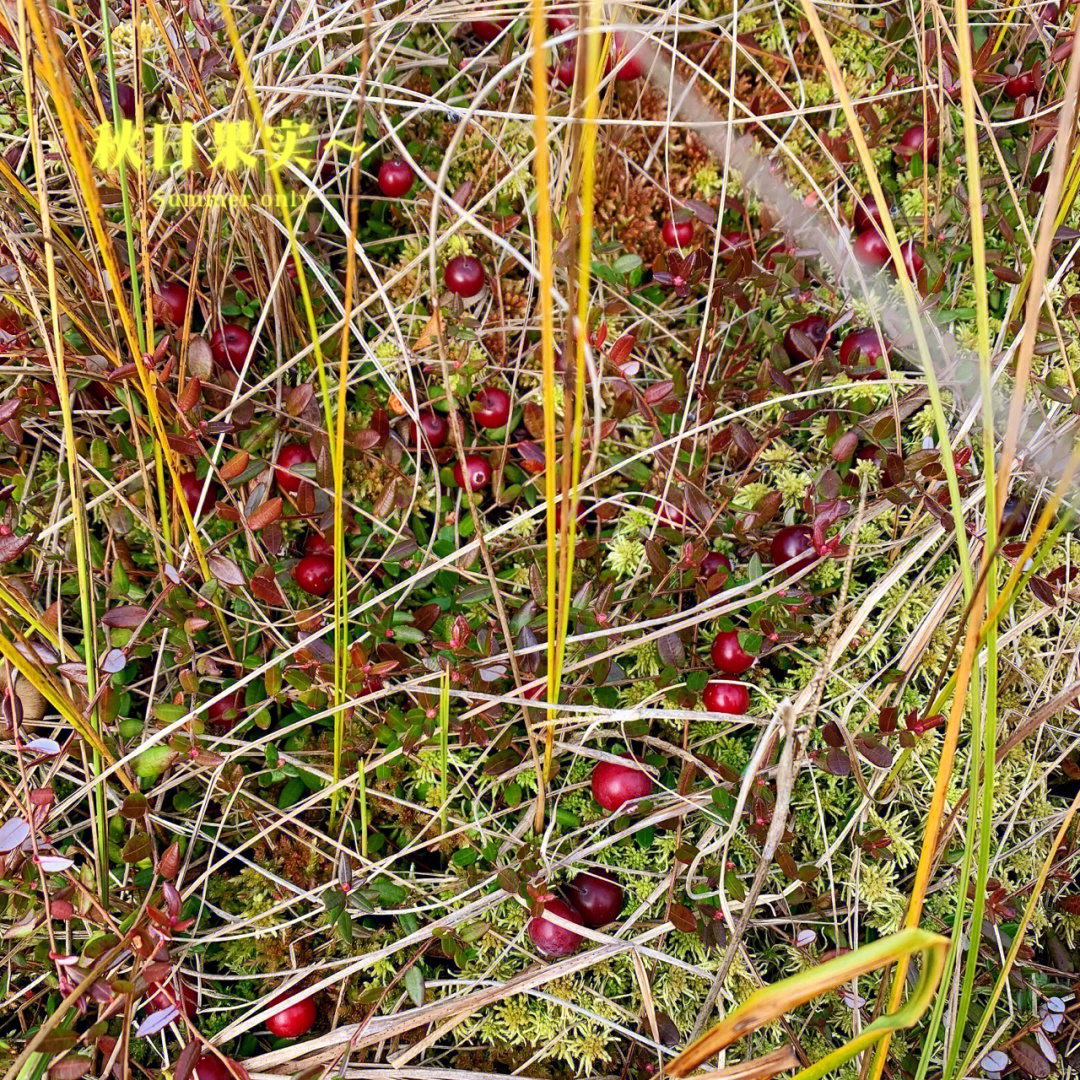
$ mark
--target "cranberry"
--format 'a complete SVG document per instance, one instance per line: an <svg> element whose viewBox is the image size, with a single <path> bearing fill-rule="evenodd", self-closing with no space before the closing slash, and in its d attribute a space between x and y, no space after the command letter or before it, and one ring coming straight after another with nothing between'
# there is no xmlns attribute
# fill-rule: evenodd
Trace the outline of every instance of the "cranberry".
<svg viewBox="0 0 1080 1080"><path fill-rule="evenodd" d="M872 194L856 202L853 217L853 222L856 232L863 232L870 229L881 230L883 223L883 211Z"/></svg>
<svg viewBox="0 0 1080 1080"><path fill-rule="evenodd" d="M679 508L668 502L661 501L656 504L656 515L661 526L677 529L682 527L686 520L684 513Z"/></svg>
<svg viewBox="0 0 1080 1080"><path fill-rule="evenodd" d="M749 693L746 687L737 683L721 681L710 681L706 686L702 695L704 705L707 711L717 713L723 713L735 715L743 715L747 712L749 705Z"/></svg>
<svg viewBox="0 0 1080 1080"><path fill-rule="evenodd" d="M576 55L575 51L570 51L560 57L557 64L552 70L554 80L563 86L568 87L573 85L576 75Z"/></svg>
<svg viewBox="0 0 1080 1080"><path fill-rule="evenodd" d="M573 12L565 8L555 8L546 14L547 23L550 30L560 33L570 29L577 24L577 19Z"/></svg>
<svg viewBox="0 0 1080 1080"><path fill-rule="evenodd" d="M680 248L688 246L692 241L694 233L694 224L692 219L678 221L668 218L662 224L661 233L662 239L665 245L670 248Z"/></svg>
<svg viewBox="0 0 1080 1080"><path fill-rule="evenodd" d="M618 809L626 802L649 796L655 787L649 775L640 768L615 762L599 761L594 768L591 779L591 786L594 799L606 810L613 811Z"/></svg>
<svg viewBox="0 0 1080 1080"><path fill-rule="evenodd" d="M716 637L711 647L711 658L715 666L726 674L731 675L739 675L746 671L753 663L754 658L744 650L739 643L737 631L721 631Z"/></svg>
<svg viewBox="0 0 1080 1080"><path fill-rule="evenodd" d="M331 537L322 535L317 532L312 532L307 536L304 546L304 551L305 555L311 555L328 556L332 558L334 554L334 547Z"/></svg>
<svg viewBox="0 0 1080 1080"><path fill-rule="evenodd" d="M444 281L447 288L453 293L463 298L470 298L476 295L483 287L485 280L484 270L480 262L471 256L461 255L450 259L444 268Z"/></svg>
<svg viewBox="0 0 1080 1080"><path fill-rule="evenodd" d="M913 280L917 279L920 272L924 266L924 261L917 251L914 240L910 239L901 244L901 252L906 270L910 278Z"/></svg>
<svg viewBox="0 0 1080 1080"><path fill-rule="evenodd" d="M326 596L332 588L334 580L334 561L332 556L317 554L304 556L296 565L293 573L295 582L306 592L315 596Z"/></svg>
<svg viewBox="0 0 1080 1080"><path fill-rule="evenodd" d="M1001 535L1007 537L1014 537L1022 534L1030 512L1030 506L1018 496L1011 495L1007 497L1001 512Z"/></svg>
<svg viewBox="0 0 1080 1080"><path fill-rule="evenodd" d="M644 75L646 68L645 57L640 45L632 47L625 33L615 31L612 35L612 41L607 60L607 73L614 71L615 81L633 81Z"/></svg>
<svg viewBox="0 0 1080 1080"><path fill-rule="evenodd" d="M432 448L439 448L446 443L449 433L449 424L446 418L430 409L424 409L419 412L418 416L420 429ZM409 424L409 435L411 444L415 446L417 437L417 423L410 419Z"/></svg>
<svg viewBox="0 0 1080 1080"><path fill-rule="evenodd" d="M829 340L830 336L828 320L819 315L810 315L796 322L788 329L783 340L784 348L792 362L798 362L814 358L803 355L802 350L796 343L792 331L798 330L809 339L815 349L815 354L819 354Z"/></svg>
<svg viewBox="0 0 1080 1080"><path fill-rule="evenodd" d="M212 726L226 729L230 729L247 715L244 705L245 690L239 689L226 695L209 706L207 713L208 721Z"/></svg>
<svg viewBox="0 0 1080 1080"><path fill-rule="evenodd" d="M751 237L746 232L731 231L721 233L719 239L719 250L722 252L732 252L739 248L751 246Z"/></svg>
<svg viewBox="0 0 1080 1080"><path fill-rule="evenodd" d="M721 571L725 572L723 582L716 590L709 590L711 595L723 588L732 570L732 566L729 558L721 552L709 551L702 561L699 573L700 578L708 585L709 580Z"/></svg>
<svg viewBox="0 0 1080 1080"><path fill-rule="evenodd" d="M524 690L523 695L527 700L536 700L546 696L547 690L546 680L538 682L534 685Z"/></svg>
<svg viewBox="0 0 1080 1080"><path fill-rule="evenodd" d="M219 1057L211 1053L207 1052L200 1057L194 1071L196 1080L234 1080L234 1075Z"/></svg>
<svg viewBox="0 0 1080 1080"><path fill-rule="evenodd" d="M273 1035L282 1038L295 1039L307 1033L315 1023L316 1015L316 1008L313 997L309 996L269 1016L266 1020L266 1026ZM285 1000L293 995L296 990L290 989L277 996L270 1004L272 1005Z"/></svg>
<svg viewBox="0 0 1080 1080"><path fill-rule="evenodd" d="M253 339L248 330L236 324L226 324L214 333L210 341L211 351L216 361L223 367L228 367L237 372L241 370L252 344Z"/></svg>
<svg viewBox="0 0 1080 1080"><path fill-rule="evenodd" d="M489 429L495 429L504 427L508 421L511 409L511 400L509 394L503 389L496 387L485 387L474 398L472 410L474 418L480 426Z"/></svg>
<svg viewBox="0 0 1080 1080"><path fill-rule="evenodd" d="M773 539L770 550L773 563L778 566L784 565L788 574L794 573L812 565L816 558L816 553L813 546L812 529L808 526L789 526L780 530Z"/></svg>
<svg viewBox="0 0 1080 1080"><path fill-rule="evenodd" d="M869 327L850 332L842 342L839 351L839 361L843 366L872 365L874 370L869 372L853 374L852 378L863 378L878 379L884 376L884 359L888 354L876 329Z"/></svg>
<svg viewBox="0 0 1080 1080"><path fill-rule="evenodd" d="M554 958L568 956L576 950L582 939L580 935L551 922L541 915L532 918L527 926L528 934L535 947L545 956ZM552 899L545 903L544 910L575 924L582 924L582 916L572 907L559 899Z"/></svg>
<svg viewBox="0 0 1080 1080"><path fill-rule="evenodd" d="M459 487L474 491L484 487L491 481L491 468L486 458L477 454L466 454L464 461L464 471L460 459L454 466L453 473L455 481Z"/></svg>
<svg viewBox="0 0 1080 1080"><path fill-rule="evenodd" d="M887 264L891 258L887 242L881 234L870 228L858 234L853 243L853 251L859 262L866 266L873 268L879 268Z"/></svg>
<svg viewBox="0 0 1080 1080"><path fill-rule="evenodd" d="M399 159L384 161L381 165L377 177L380 190L382 194L390 198L400 198L408 194L413 184L414 174L410 166Z"/></svg>
<svg viewBox="0 0 1080 1080"><path fill-rule="evenodd" d="M579 873L569 885L567 891L572 905L580 914L585 925L592 928L604 926L615 920L621 911L624 895L622 887L605 871Z"/></svg>
<svg viewBox="0 0 1080 1080"><path fill-rule="evenodd" d="M777 241L766 253L762 262L763 267L771 273L775 271L778 265L777 256L786 255L793 255L795 250L792 246L785 241Z"/></svg>
<svg viewBox="0 0 1080 1080"><path fill-rule="evenodd" d="M179 480L181 492L193 517L194 516L203 492L204 483L203 479L198 478L193 471L180 474ZM203 499L203 511L204 515L213 506L216 499L217 485L211 481L206 495Z"/></svg>
<svg viewBox="0 0 1080 1080"><path fill-rule="evenodd" d="M178 980L171 980L166 984L156 983L147 988L153 991L148 998L149 1005L152 1010L157 1011L172 1007L181 1008L184 1014L189 1018L194 1017L197 1009L197 994L194 988L189 985ZM179 996L176 985L179 981Z"/></svg>
<svg viewBox="0 0 1080 1080"><path fill-rule="evenodd" d="M477 20L468 22L469 30L487 44L496 39L509 23L508 20Z"/></svg>
<svg viewBox="0 0 1080 1080"><path fill-rule="evenodd" d="M937 138L929 134L923 123L917 123L909 127L901 136L898 142L898 147L902 156L912 157L920 153L924 161L937 155Z"/></svg>
<svg viewBox="0 0 1080 1080"><path fill-rule="evenodd" d="M274 471L275 479L278 485L283 491L296 495L304 478L289 471L298 464L315 461L314 455L308 444L292 443L284 446L279 450Z"/></svg>
<svg viewBox="0 0 1080 1080"><path fill-rule="evenodd" d="M130 121L135 121L137 115L135 90L128 82L116 82L116 98L119 109L124 118Z"/></svg>
<svg viewBox="0 0 1080 1080"><path fill-rule="evenodd" d="M1021 73L1007 80L1004 85L1004 93L1014 100L1037 95L1039 87L1038 72L1033 69Z"/></svg>
<svg viewBox="0 0 1080 1080"><path fill-rule="evenodd" d="M178 282L169 282L162 285L154 296L154 311L155 315L166 320L172 324L178 326L182 324L187 310L189 291L187 287Z"/></svg>

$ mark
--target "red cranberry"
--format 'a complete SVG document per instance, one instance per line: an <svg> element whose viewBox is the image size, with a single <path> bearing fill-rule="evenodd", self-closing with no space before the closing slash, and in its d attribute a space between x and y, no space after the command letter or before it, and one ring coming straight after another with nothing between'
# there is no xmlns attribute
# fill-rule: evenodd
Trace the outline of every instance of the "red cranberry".
<svg viewBox="0 0 1080 1080"><path fill-rule="evenodd" d="M770 550L773 563L778 566L784 565L787 573L792 574L813 564L816 558L816 553L813 546L812 529L808 526L789 526L780 530L773 539Z"/></svg>
<svg viewBox="0 0 1080 1080"><path fill-rule="evenodd" d="M594 799L606 810L614 811L620 808L625 802L645 797L653 793L654 785L648 774L638 767L607 761L599 761L594 768L591 779L591 786Z"/></svg>
<svg viewBox="0 0 1080 1080"><path fill-rule="evenodd" d="M863 232L870 229L881 230L883 223L883 212L872 194L856 202L853 217L853 222L856 232Z"/></svg>
<svg viewBox="0 0 1080 1080"><path fill-rule="evenodd" d="M753 663L753 657L744 651L739 643L737 631L721 631L715 638L711 648L711 658L715 666L726 674L731 675L739 675L746 671Z"/></svg>
<svg viewBox="0 0 1080 1080"><path fill-rule="evenodd" d="M751 246L751 237L746 232L732 231L721 233L719 239L719 249L721 253L734 251L739 248L747 247Z"/></svg>
<svg viewBox="0 0 1080 1080"><path fill-rule="evenodd" d="M130 121L135 121L137 113L136 106L136 96L134 88L127 82L116 82L116 98L119 109L124 118Z"/></svg>
<svg viewBox="0 0 1080 1080"><path fill-rule="evenodd" d="M710 579L719 572L724 571L724 580L716 591L721 590L732 570L730 559L722 553L710 550L705 556L701 564L699 576L707 585ZM711 596L714 590L709 590Z"/></svg>
<svg viewBox="0 0 1080 1080"><path fill-rule="evenodd" d="M485 280L484 270L480 262L471 256L461 255L450 259L444 268L444 281L447 288L453 293L463 298L470 298L476 295L483 287Z"/></svg>
<svg viewBox="0 0 1080 1080"><path fill-rule="evenodd" d="M552 70L554 80L566 88L573 85L576 75L576 55L575 51L570 51L560 57L557 63Z"/></svg>
<svg viewBox="0 0 1080 1080"><path fill-rule="evenodd" d="M234 1075L220 1058L212 1053L207 1052L202 1054L194 1071L196 1080L235 1080Z"/></svg>
<svg viewBox="0 0 1080 1080"><path fill-rule="evenodd" d="M876 329L867 327L849 333L844 339L839 350L839 362L846 367L873 365L874 371L853 374L853 378L881 379L884 375L884 358L889 354L883 345Z"/></svg>
<svg viewBox="0 0 1080 1080"><path fill-rule="evenodd" d="M781 240L772 246L766 253L763 259L762 264L765 269L771 273L775 271L778 265L777 256L786 255L793 255L795 250L792 246L785 241Z"/></svg>
<svg viewBox="0 0 1080 1080"><path fill-rule="evenodd" d="M746 687L741 684L722 681L710 681L706 686L703 692L703 704L708 712L725 713L735 715L743 715L747 712L749 705L749 693Z"/></svg>
<svg viewBox="0 0 1080 1080"><path fill-rule="evenodd" d="M381 165L377 177L380 190L382 194L390 198L400 198L408 194L413 184L414 174L410 166L399 159L384 161Z"/></svg>
<svg viewBox="0 0 1080 1080"><path fill-rule="evenodd" d="M670 248L680 248L688 246L692 241L694 233L694 223L692 219L676 221L667 217L662 224L661 233L662 239L665 245Z"/></svg>
<svg viewBox="0 0 1080 1080"><path fill-rule="evenodd" d="M592 928L604 926L614 921L620 913L624 897L623 890L613 878L605 871L579 873L568 886L567 892L573 906L580 914L585 925Z"/></svg>
<svg viewBox="0 0 1080 1080"><path fill-rule="evenodd" d="M1007 80L1004 85L1005 94L1015 100L1037 95L1039 87L1038 72L1033 69L1021 73Z"/></svg>
<svg viewBox="0 0 1080 1080"><path fill-rule="evenodd" d="M242 369L245 360L251 347L253 339L248 330L236 324L226 324L214 333L210 341L211 351L218 364L238 372Z"/></svg>
<svg viewBox="0 0 1080 1080"><path fill-rule="evenodd" d="M852 245L855 256L862 265L873 268L879 268L887 264L891 258L887 242L882 235L873 229L869 229L858 234Z"/></svg>
<svg viewBox="0 0 1080 1080"><path fill-rule="evenodd" d="M472 410L474 418L480 426L489 429L495 429L504 427L508 421L511 409L511 400L509 394L503 389L496 387L485 387L474 398Z"/></svg>
<svg viewBox="0 0 1080 1080"><path fill-rule="evenodd" d="M509 23L508 20L477 20L468 22L469 28L473 34L486 43L494 41Z"/></svg>
<svg viewBox="0 0 1080 1080"><path fill-rule="evenodd" d="M645 56L640 44L632 47L625 33L615 31L612 35L612 41L607 60L607 73L614 71L615 81L633 81L645 74L646 67Z"/></svg>
<svg viewBox="0 0 1080 1080"><path fill-rule="evenodd" d="M1001 535L1008 537L1014 537L1022 534L1030 512L1030 506L1018 496L1011 495L1007 497L1001 512Z"/></svg>
<svg viewBox="0 0 1080 1080"><path fill-rule="evenodd" d="M305 555L312 555L327 556L333 558L334 552L333 541L331 537L322 535L317 532L312 532L307 537L305 541L304 550Z"/></svg>
<svg viewBox="0 0 1080 1080"><path fill-rule="evenodd" d="M546 14L547 23L550 30L559 33L569 30L577 24L577 19L573 12L565 8L555 8Z"/></svg>
<svg viewBox="0 0 1080 1080"><path fill-rule="evenodd" d="M486 458L477 454L466 454L464 463L466 468L462 470L462 464L460 460L454 466L453 473L455 481L459 487L472 491L478 490L486 486L491 480L491 468Z"/></svg>
<svg viewBox="0 0 1080 1080"><path fill-rule="evenodd" d="M326 596L334 585L334 561L332 556L317 554L307 555L298 562L294 569L294 581L306 592L315 596Z"/></svg>
<svg viewBox="0 0 1080 1080"><path fill-rule="evenodd" d="M179 480L181 492L192 515L195 515L204 486L204 480L197 477L193 471L180 474ZM217 491L217 485L211 481L206 495L203 499L203 513L205 516L215 503Z"/></svg>
<svg viewBox="0 0 1080 1080"><path fill-rule="evenodd" d="M154 298L154 309L155 315L177 326L182 325L187 309L189 291L187 287L178 282L169 282L161 285Z"/></svg>
<svg viewBox="0 0 1080 1080"><path fill-rule="evenodd" d="M792 362L797 363L811 358L803 355L802 350L796 343L792 331L798 330L809 339L815 349L815 354L819 354L828 342L830 336L828 320L819 315L810 315L796 322L788 329L783 340L784 348Z"/></svg>
<svg viewBox="0 0 1080 1080"><path fill-rule="evenodd" d="M929 134L923 123L917 123L909 127L901 136L898 145L901 155L909 158L921 153L923 160L936 156L937 148L937 138Z"/></svg>
<svg viewBox="0 0 1080 1080"><path fill-rule="evenodd" d="M554 958L568 956L576 950L582 939L580 935L562 927L540 915L532 918L528 925L528 935L539 952L548 957ZM582 924L582 916L569 905L557 898L545 902L544 910L575 924Z"/></svg>
<svg viewBox="0 0 1080 1080"><path fill-rule="evenodd" d="M655 510L660 525L676 529L681 528L685 523L686 519L683 511L670 503L661 501L657 503Z"/></svg>
<svg viewBox="0 0 1080 1080"><path fill-rule="evenodd" d="M536 700L545 697L547 693L547 686L546 681L541 681L535 685L524 690L523 694L526 699L531 700Z"/></svg>
<svg viewBox="0 0 1080 1080"><path fill-rule="evenodd" d="M917 280L920 271L924 268L924 261L917 251L914 240L910 239L901 244L901 251L905 267L909 276L913 280Z"/></svg>
<svg viewBox="0 0 1080 1080"><path fill-rule="evenodd" d="M152 984L148 989L153 991L150 995L148 1001L150 1007L154 1012L172 1007L181 1008L184 1014L189 1018L194 1017L197 1009L197 994L194 988L187 984L175 979L165 984L158 983ZM176 983L180 983L180 991L178 996Z"/></svg>
<svg viewBox="0 0 1080 1080"><path fill-rule="evenodd" d="M304 478L289 471L298 464L315 461L314 455L308 444L292 443L284 446L279 450L274 471L275 479L278 485L283 491L296 495Z"/></svg>
<svg viewBox="0 0 1080 1080"><path fill-rule="evenodd" d="M209 706L207 713L208 721L212 726L226 729L230 729L247 715L244 705L245 690L239 689L226 695Z"/></svg>
<svg viewBox="0 0 1080 1080"><path fill-rule="evenodd" d="M445 417L431 409L425 409L420 411L418 415L420 428L431 447L437 449L446 443L449 433L449 423ZM416 445L417 433L417 424L410 418L409 425L409 438L412 445Z"/></svg>
<svg viewBox="0 0 1080 1080"><path fill-rule="evenodd" d="M307 1033L316 1021L316 1008L313 997L309 996L269 1016L266 1020L266 1026L273 1035L282 1038L295 1039ZM293 995L296 990L290 989L277 996L270 1004L272 1005L285 1000Z"/></svg>

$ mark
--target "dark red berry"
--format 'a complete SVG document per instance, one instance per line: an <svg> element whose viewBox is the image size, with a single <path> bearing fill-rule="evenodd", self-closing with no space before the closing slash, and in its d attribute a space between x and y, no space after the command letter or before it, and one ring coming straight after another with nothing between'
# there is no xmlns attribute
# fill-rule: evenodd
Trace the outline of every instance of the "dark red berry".
<svg viewBox="0 0 1080 1080"><path fill-rule="evenodd" d="M783 340L784 348L792 362L796 363L811 359L820 354L830 338L829 321L821 315L810 315L796 322L788 329ZM794 331L798 331L808 339L815 351L809 356L805 355L805 346L796 341Z"/></svg>
<svg viewBox="0 0 1080 1080"><path fill-rule="evenodd" d="M573 12L565 8L556 8L546 13L546 19L550 30L559 33L566 31L577 25L577 19Z"/></svg>
<svg viewBox="0 0 1080 1080"><path fill-rule="evenodd" d="M399 159L384 161L380 167L377 178L379 187L382 194L390 198L400 198L408 194L413 184L414 174L410 166Z"/></svg>
<svg viewBox="0 0 1080 1080"><path fill-rule="evenodd" d="M874 370L866 372L852 374L852 378L861 378L878 379L884 377L884 359L888 354L876 329L867 327L849 333L842 342L839 351L839 361L843 366L850 367L872 365Z"/></svg>
<svg viewBox="0 0 1080 1080"><path fill-rule="evenodd" d="M209 1052L204 1052L200 1058L194 1071L196 1080L235 1080L234 1075L219 1057Z"/></svg>
<svg viewBox="0 0 1080 1080"><path fill-rule="evenodd" d="M1039 87L1038 71L1034 69L1021 73L1007 80L1004 85L1005 94L1015 100L1037 95Z"/></svg>
<svg viewBox="0 0 1080 1080"><path fill-rule="evenodd" d="M853 222L856 232L862 232L870 229L881 230L883 222L883 212L873 195L868 195L856 202L853 217Z"/></svg>
<svg viewBox="0 0 1080 1080"><path fill-rule="evenodd" d="M226 324L214 333L209 344L215 360L223 367L228 367L237 372L241 370L252 344L253 339L248 330L236 324Z"/></svg>
<svg viewBox="0 0 1080 1080"><path fill-rule="evenodd" d="M898 143L898 148L902 156L912 157L920 153L924 161L935 156L937 151L937 138L929 135L928 131L921 122L910 126L902 135Z"/></svg>
<svg viewBox="0 0 1080 1080"><path fill-rule="evenodd" d="M638 766L607 761L599 761L594 768L591 779L591 786L594 799L606 810L613 811L618 809L626 802L649 796L654 790L653 781L645 771Z"/></svg>
<svg viewBox="0 0 1080 1080"><path fill-rule="evenodd" d="M444 270L444 281L447 288L453 293L463 298L470 298L476 295L483 287L485 280L484 270L480 262L471 256L461 255L448 260Z"/></svg>
<svg viewBox="0 0 1080 1080"><path fill-rule="evenodd" d="M204 486L204 480L197 477L193 471L180 474L179 480L181 492L192 515L194 517ZM202 512L204 517L215 504L217 493L217 484L210 482L206 495L203 499L203 507Z"/></svg>
<svg viewBox="0 0 1080 1080"><path fill-rule="evenodd" d="M316 555L333 557L334 553L333 541L331 537L322 535L317 532L312 532L307 537L305 541L304 550L305 555Z"/></svg>
<svg viewBox="0 0 1080 1080"><path fill-rule="evenodd" d="M766 253L763 259L762 264L767 271L774 273L778 265L777 256L794 254L795 249L785 241L779 241L770 248Z"/></svg>
<svg viewBox="0 0 1080 1080"><path fill-rule="evenodd" d="M469 28L473 34L488 44L497 38L509 23L508 20L477 20L468 22Z"/></svg>
<svg viewBox="0 0 1080 1080"><path fill-rule="evenodd" d="M472 491L478 490L486 486L491 480L491 468L486 458L477 454L467 454L464 459L465 467L463 471L461 461L456 462L453 471L455 481L459 487Z"/></svg>
<svg viewBox="0 0 1080 1080"><path fill-rule="evenodd" d="M187 287L178 282L167 282L160 287L154 298L154 313L159 319L163 319L176 326L182 325L187 309L189 291Z"/></svg>
<svg viewBox="0 0 1080 1080"><path fill-rule="evenodd" d="M917 251L914 240L910 239L901 244L901 252L908 275L914 282L917 278L924 265L924 261Z"/></svg>
<svg viewBox="0 0 1080 1080"><path fill-rule="evenodd" d="M473 400L472 412L477 424L488 429L497 429L505 426L508 421L511 409L511 400L509 394L503 389L496 387L484 387Z"/></svg>
<svg viewBox="0 0 1080 1080"><path fill-rule="evenodd" d="M632 45L624 33L615 30L612 35L612 40L606 66L608 73L615 72L614 77L616 81L630 81L638 79L645 74L646 67L645 56L640 44Z"/></svg>
<svg viewBox="0 0 1080 1080"><path fill-rule="evenodd" d="M195 989L186 983L180 982L179 995L177 991L177 979L173 979L164 984L159 983L151 984L147 989L153 991L148 998L149 1005L152 1010L157 1011L172 1007L180 1008L188 1018L194 1017L197 1009L197 994Z"/></svg>
<svg viewBox="0 0 1080 1080"><path fill-rule="evenodd" d="M576 52L571 50L559 57L558 63L552 69L553 79L563 86L568 87L573 85L576 75Z"/></svg>
<svg viewBox="0 0 1080 1080"><path fill-rule="evenodd" d="M422 409L418 415L420 428L432 448L439 448L446 443L449 433L449 423L445 417L431 409ZM411 445L416 445L417 433L417 424L410 418L409 423L409 437Z"/></svg>
<svg viewBox="0 0 1080 1080"><path fill-rule="evenodd" d="M711 578L719 573L723 572L723 582L714 590L710 589L710 595L721 590L732 570L730 559L721 552L710 551L705 556L701 564L700 577L707 585Z"/></svg>
<svg viewBox="0 0 1080 1080"><path fill-rule="evenodd" d="M685 523L686 519L684 513L679 508L668 502L658 502L655 509L657 517L661 526L677 529L682 527Z"/></svg>
<svg viewBox="0 0 1080 1080"><path fill-rule="evenodd" d="M116 98L119 109L124 118L130 121L136 121L136 96L134 88L127 82L116 82Z"/></svg>
<svg viewBox="0 0 1080 1080"><path fill-rule="evenodd" d="M274 1035L280 1038L294 1039L306 1034L314 1025L316 1017L316 1008L313 997L309 996L269 1016L266 1021L267 1028ZM290 989L277 996L270 1004L272 1005L285 1000L293 995L296 990Z"/></svg>
<svg viewBox="0 0 1080 1080"><path fill-rule="evenodd" d="M702 696L705 709L710 712L743 715L747 712L749 705L749 693L746 687L737 683L721 681L710 681L705 687Z"/></svg>
<svg viewBox="0 0 1080 1080"><path fill-rule="evenodd" d="M872 268L879 268L887 264L891 258L887 242L882 235L873 229L869 229L858 234L853 243L853 249L855 256L862 265Z"/></svg>
<svg viewBox="0 0 1080 1080"><path fill-rule="evenodd" d="M692 241L694 233L694 224L693 219L677 221L669 218L664 220L661 230L662 239L665 245L670 248L680 248L688 246Z"/></svg>
<svg viewBox="0 0 1080 1080"><path fill-rule="evenodd" d="M292 443L284 446L279 450L274 471L275 479L278 485L283 491L296 495L304 478L289 471L298 464L315 461L314 455L308 444Z"/></svg>
<svg viewBox="0 0 1080 1080"><path fill-rule="evenodd" d="M726 674L731 675L739 675L746 671L753 663L754 658L743 649L739 643L737 631L721 631L716 637L711 647L711 658L715 666Z"/></svg>
<svg viewBox="0 0 1080 1080"><path fill-rule="evenodd" d="M1014 537L1022 534L1030 512L1029 504L1018 496L1011 495L1007 497L1001 512L1001 530L1000 535L1007 537Z"/></svg>
<svg viewBox="0 0 1080 1080"><path fill-rule="evenodd" d="M308 554L297 563L294 569L294 581L306 592L315 596L326 596L334 585L334 561L332 555Z"/></svg>
<svg viewBox="0 0 1080 1080"><path fill-rule="evenodd" d="M624 898L623 890L615 880L605 871L578 873L566 889L572 906L580 913L584 925L593 928L604 926L614 921L620 913Z"/></svg>
<svg viewBox="0 0 1080 1080"><path fill-rule="evenodd" d="M244 705L245 690L239 689L226 695L209 706L207 712L208 721L212 726L227 729L231 728L247 714Z"/></svg>
<svg viewBox="0 0 1080 1080"><path fill-rule="evenodd" d="M795 573L813 564L817 556L814 549L812 529L808 526L789 526L780 530L773 539L770 550L773 563L778 566L784 566L788 574Z"/></svg>
<svg viewBox="0 0 1080 1080"><path fill-rule="evenodd" d="M752 243L751 237L745 232L732 231L721 233L719 239L719 249L721 253L732 252L740 248L749 248Z"/></svg>
<svg viewBox="0 0 1080 1080"><path fill-rule="evenodd" d="M568 956L576 950L582 939L580 935L558 925L540 915L532 918L528 925L528 935L539 952L548 957L554 958ZM557 898L545 902L544 910L575 924L582 924L582 916L569 905Z"/></svg>

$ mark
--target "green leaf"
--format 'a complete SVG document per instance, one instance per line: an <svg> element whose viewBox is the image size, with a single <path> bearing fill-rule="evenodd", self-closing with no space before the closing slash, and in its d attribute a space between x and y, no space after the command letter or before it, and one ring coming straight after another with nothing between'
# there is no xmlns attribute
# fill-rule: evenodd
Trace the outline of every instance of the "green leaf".
<svg viewBox="0 0 1080 1080"><path fill-rule="evenodd" d="M285 784L279 796L278 803L279 809L284 809L296 803L305 794L306 786L304 782L299 777L294 777Z"/></svg>
<svg viewBox="0 0 1080 1080"><path fill-rule="evenodd" d="M424 1004L425 992L425 982L422 974L417 966L413 965L405 973L403 980L406 989L415 1006L420 1007Z"/></svg>

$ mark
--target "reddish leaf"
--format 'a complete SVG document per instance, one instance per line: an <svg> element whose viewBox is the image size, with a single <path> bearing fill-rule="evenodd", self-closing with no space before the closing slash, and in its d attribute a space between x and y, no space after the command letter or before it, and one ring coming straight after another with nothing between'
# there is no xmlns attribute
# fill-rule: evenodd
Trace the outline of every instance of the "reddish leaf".
<svg viewBox="0 0 1080 1080"><path fill-rule="evenodd" d="M101 618L102 625L113 628L134 629L140 625L148 613L146 609L138 605L123 605L112 609L105 613Z"/></svg>

